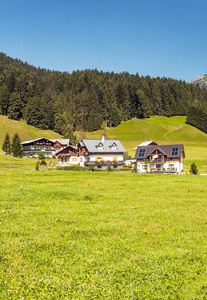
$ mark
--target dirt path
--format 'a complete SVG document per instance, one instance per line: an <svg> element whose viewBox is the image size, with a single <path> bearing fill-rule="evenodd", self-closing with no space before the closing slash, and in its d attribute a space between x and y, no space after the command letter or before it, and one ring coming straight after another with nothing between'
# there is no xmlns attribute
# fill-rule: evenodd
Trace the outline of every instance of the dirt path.
<svg viewBox="0 0 207 300"><path fill-rule="evenodd" d="M171 140L167 138L167 135L173 132L181 129L185 127L187 125L185 124L183 125L181 125L172 130L169 131L163 134L163 136L166 140L170 141Z"/></svg>

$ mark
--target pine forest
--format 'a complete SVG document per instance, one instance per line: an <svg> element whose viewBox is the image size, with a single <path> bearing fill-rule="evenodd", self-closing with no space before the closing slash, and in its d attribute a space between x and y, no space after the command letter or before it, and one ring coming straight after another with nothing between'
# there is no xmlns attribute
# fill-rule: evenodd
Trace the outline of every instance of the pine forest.
<svg viewBox="0 0 207 300"><path fill-rule="evenodd" d="M85 131L93 131L101 128L103 122L109 127L118 125L123 121L133 118L146 118L156 115L170 117L170 116L187 115L187 122L207 133L207 90L195 85L169 78L152 78L149 76L144 77L138 74L132 75L126 72L118 73L98 71L97 69L80 71L74 71L70 74L66 72L53 71L34 67L25 62L8 57L5 53L0 53L0 114L7 115L10 119L19 120L22 118L26 120L28 124L43 129L51 129L65 137L71 138L74 131L82 130Z"/></svg>

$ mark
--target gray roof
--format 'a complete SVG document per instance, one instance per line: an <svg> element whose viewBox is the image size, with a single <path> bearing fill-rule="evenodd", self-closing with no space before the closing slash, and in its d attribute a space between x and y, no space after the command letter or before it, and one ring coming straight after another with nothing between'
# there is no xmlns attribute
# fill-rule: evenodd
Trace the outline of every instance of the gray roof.
<svg viewBox="0 0 207 300"><path fill-rule="evenodd" d="M57 142L61 144L62 145L67 145L68 146L70 142L70 139L63 139L59 138L61 139L51 139L51 142L52 140L55 144Z"/></svg>
<svg viewBox="0 0 207 300"><path fill-rule="evenodd" d="M81 139L83 140L79 143L82 145L81 142L86 147L89 153L110 153L108 152L115 153L123 153L127 152L119 140L106 140L105 138L104 142L100 139ZM103 144L103 149L99 150L98 147L99 144ZM113 144L117 144L115 145L117 146L115 150L112 150L112 148Z"/></svg>
<svg viewBox="0 0 207 300"><path fill-rule="evenodd" d="M168 157L175 157L173 158L179 157L180 159L182 152L183 151L184 151L184 147L183 144L172 144L170 145L154 145L142 146L138 146L136 151L135 158L138 159L145 159L153 152L157 149L158 150ZM143 157L139 157L139 153L141 149L146 149L145 154ZM178 152L177 155L172 155L172 148L178 148ZM184 157L185 157L185 153L184 153Z"/></svg>

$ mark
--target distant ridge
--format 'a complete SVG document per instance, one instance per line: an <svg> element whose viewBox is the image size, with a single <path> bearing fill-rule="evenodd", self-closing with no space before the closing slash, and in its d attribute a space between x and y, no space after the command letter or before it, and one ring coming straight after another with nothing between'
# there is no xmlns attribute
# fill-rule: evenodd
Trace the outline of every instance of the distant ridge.
<svg viewBox="0 0 207 300"><path fill-rule="evenodd" d="M207 89L207 75L205 74L201 75L200 75L194 79L189 82L189 84L193 84L196 85L198 84L203 90L203 88Z"/></svg>

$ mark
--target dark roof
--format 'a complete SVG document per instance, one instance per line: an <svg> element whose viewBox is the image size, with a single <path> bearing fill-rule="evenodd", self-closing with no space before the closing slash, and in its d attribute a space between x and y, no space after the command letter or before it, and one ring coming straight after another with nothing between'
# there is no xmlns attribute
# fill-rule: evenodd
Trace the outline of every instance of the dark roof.
<svg viewBox="0 0 207 300"><path fill-rule="evenodd" d="M82 139L82 140L80 143L81 147L83 144L87 149L89 153L110 153L108 152L115 153L125 153L126 151L125 149L119 140L110 140L106 139L103 141L100 139ZM103 149L100 149L99 151L98 146L101 144L103 144ZM112 150L112 146L115 144L116 145L116 149Z"/></svg>
<svg viewBox="0 0 207 300"><path fill-rule="evenodd" d="M183 144L172 144L170 145L156 145L142 146L138 146L136 151L135 158L138 159L144 159L148 158L149 155L156 150L158 150L162 153L167 157L172 157L176 158L176 157L180 158L182 153L183 150L184 152L184 148ZM139 153L141 149L145 149L145 151L144 156L140 157L139 158ZM178 148L178 150L177 155L172 155L172 149L174 148ZM185 156L185 151L184 153L184 158Z"/></svg>
<svg viewBox="0 0 207 300"><path fill-rule="evenodd" d="M73 148L76 152L78 148L75 146L69 145L64 148L56 152L55 155L59 155L61 153L65 153L65 151L68 151L68 154L71 148Z"/></svg>
<svg viewBox="0 0 207 300"><path fill-rule="evenodd" d="M43 137L35 139L34 139L27 141L22 142L21 144L24 145L36 142L41 140L45 140L53 144L56 144L52 141L54 140L47 139Z"/></svg>

